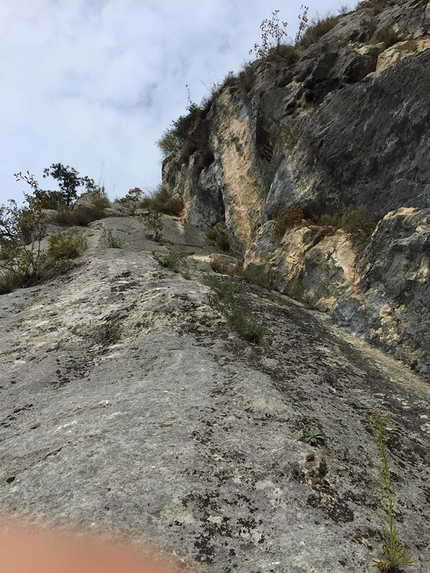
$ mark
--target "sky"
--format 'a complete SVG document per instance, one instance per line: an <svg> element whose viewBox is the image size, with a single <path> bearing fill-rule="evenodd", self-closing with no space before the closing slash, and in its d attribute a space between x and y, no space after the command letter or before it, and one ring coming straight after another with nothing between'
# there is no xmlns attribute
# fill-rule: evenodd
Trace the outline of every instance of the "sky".
<svg viewBox="0 0 430 573"><path fill-rule="evenodd" d="M260 23L276 9L280 9L279 18L288 22L287 33L293 39L297 30L300 2L284 5L277 0L110 0L0 0L0 72L1 84L0 107L0 205L12 198L20 202L30 189L24 182L15 182L14 173L30 171L44 189L56 189L55 181L42 178L43 169L54 163L69 165L104 186L111 199L125 195L130 188L138 187L151 192L161 181L161 155L156 142L174 119L185 113L189 101L199 103L229 71L238 72L250 58L249 50L261 40ZM348 3L341 0L314 0L309 9L309 17L337 14L341 6Z"/></svg>

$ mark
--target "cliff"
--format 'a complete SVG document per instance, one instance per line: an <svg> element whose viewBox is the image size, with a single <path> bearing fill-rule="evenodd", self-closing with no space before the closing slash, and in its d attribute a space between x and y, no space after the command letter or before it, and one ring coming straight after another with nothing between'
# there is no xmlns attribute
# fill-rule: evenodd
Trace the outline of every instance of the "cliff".
<svg viewBox="0 0 430 573"><path fill-rule="evenodd" d="M227 228L233 253L253 272L264 273L271 286L333 316L337 322L400 359L429 381L430 377L430 299L429 276L430 215L430 169L428 159L430 151L430 5L423 0L398 3L363 2L358 10L332 19L331 28L320 37L289 48L280 56L272 50L267 56L248 65L240 74L226 78L192 123L180 150L166 159L163 165L163 186L173 196L180 196L185 204L186 221L203 229L222 223Z"/></svg>

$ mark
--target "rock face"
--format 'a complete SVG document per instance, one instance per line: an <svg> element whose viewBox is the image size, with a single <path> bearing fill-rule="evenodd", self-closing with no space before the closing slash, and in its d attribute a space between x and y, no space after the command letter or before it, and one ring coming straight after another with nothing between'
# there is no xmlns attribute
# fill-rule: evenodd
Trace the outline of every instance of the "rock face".
<svg viewBox="0 0 430 573"><path fill-rule="evenodd" d="M265 267L274 287L287 294L304 288L308 303L331 314L343 324L397 356L428 379L430 315L429 310L429 273L430 143L430 10L427 2L414 0L378 9L364 8L338 18L336 25L308 48L296 48L297 61L289 66L270 57L249 65L246 71L217 94L207 114L188 136L193 145L164 161L163 184L173 194L180 194L185 201L187 221L203 229L223 221L229 232L234 250L241 253L246 263ZM305 220L290 226L283 237L274 235L274 222L285 210L297 205L302 209ZM349 228L340 215L345 208L354 219L359 213L364 230ZM372 235L371 222L377 225ZM332 226L336 216L341 222Z"/></svg>
<svg viewBox="0 0 430 573"><path fill-rule="evenodd" d="M164 239L157 244L147 239L138 218L126 217L93 222L84 232L89 247L73 271L46 284L0 296L0 505L2 513L68 528L81 527L126 534L137 543L151 541L189 565L198 564L202 571L305 573L312 571L336 573L373 571L373 560L382 557L381 525L377 513L382 512L376 444L367 426L369 412L377 407L391 414L388 444L399 540L409 548L417 573L427 573L430 560L429 444L429 387L405 367L333 326L328 316L302 307L284 295L213 273L208 266L209 254L202 232L164 216ZM230 328L210 283L217 278L227 290L232 284L235 306L245 309L248 319L264 326L260 344L245 342ZM417 254L424 236L417 228L417 211L411 210L387 216L380 224L379 236L397 226ZM376 300L399 288L391 270L401 263L404 250L393 249L392 262L367 272ZM336 276L338 265L353 266L342 253L349 252L343 234L324 238L332 252L331 272ZM181 254L180 274L159 265L152 252L160 256ZM318 447L301 442L302 433L319 429L326 435L325 444ZM302 263L321 269L316 254ZM109 248L105 236L114 237L122 248ZM303 245L310 243L313 229L302 232ZM409 276L419 284L422 270L418 268Z"/></svg>

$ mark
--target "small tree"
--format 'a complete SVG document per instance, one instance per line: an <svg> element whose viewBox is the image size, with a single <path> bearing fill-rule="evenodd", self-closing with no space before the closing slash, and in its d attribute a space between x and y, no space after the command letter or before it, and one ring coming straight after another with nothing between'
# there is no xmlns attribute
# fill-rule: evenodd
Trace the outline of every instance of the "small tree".
<svg viewBox="0 0 430 573"><path fill-rule="evenodd" d="M7 206L3 205L0 206L0 247L4 247L11 244L19 241L21 237L20 229L18 224L23 210L18 207L16 201L10 199Z"/></svg>
<svg viewBox="0 0 430 573"><path fill-rule="evenodd" d="M43 178L50 176L57 181L60 189L60 192L47 192L50 193L59 193L60 202L69 208L78 196L77 189L82 186L86 189L87 192L94 191L101 191L101 188L95 184L94 180L87 176L83 177L79 177L79 173L73 168L69 166L65 166L60 163L56 163L43 170Z"/></svg>

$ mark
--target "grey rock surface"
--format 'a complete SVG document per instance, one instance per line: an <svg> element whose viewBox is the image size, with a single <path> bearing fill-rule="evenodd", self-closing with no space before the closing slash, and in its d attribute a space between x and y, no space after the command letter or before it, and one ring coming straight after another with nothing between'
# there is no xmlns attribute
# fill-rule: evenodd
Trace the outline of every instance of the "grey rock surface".
<svg viewBox="0 0 430 573"><path fill-rule="evenodd" d="M92 223L85 232L89 248L69 274L42 285L0 296L0 505L2 512L64 527L78 526L127 534L137 542L150 540L188 563L198 563L204 571L270 572L288 573L373 571L372 560L381 556L380 493L377 450L367 426L368 412L377 407L391 414L388 443L400 540L409 547L417 573L427 573L430 559L429 461L429 387L398 363L333 326L327 316L306 309L284 296L243 282L236 290L235 301L247 310L248 317L265 328L260 345L244 342L231 330L206 280L214 274L203 266L211 254L200 231L164 216L165 232L161 243L150 242L137 218L114 218ZM161 266L151 253L179 252L185 259L190 279ZM326 445L316 448L299 441L303 431L318 428L326 434ZM122 248L107 248L103 228L122 240ZM218 277L228 284L234 279Z"/></svg>

